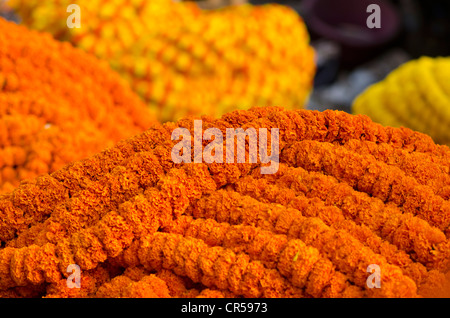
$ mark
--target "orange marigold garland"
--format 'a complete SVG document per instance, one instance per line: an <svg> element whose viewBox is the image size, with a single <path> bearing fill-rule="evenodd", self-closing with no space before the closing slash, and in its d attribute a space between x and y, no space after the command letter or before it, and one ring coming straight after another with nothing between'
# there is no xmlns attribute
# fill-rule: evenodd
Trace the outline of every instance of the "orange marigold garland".
<svg viewBox="0 0 450 318"><path fill-rule="evenodd" d="M299 141L286 150L284 158L288 163L314 171L322 171L327 174L336 177L339 181L343 181L359 191L366 192L374 197L380 198L385 203L391 202L398 206L403 207L404 211L420 217L442 230L448 229L450 225L450 203L441 197L434 194L430 187L420 184L413 178L408 176L400 169L378 161L371 156L363 156L353 151L349 151L344 148L314 141ZM428 205L428 201L433 201L432 205Z"/></svg>
<svg viewBox="0 0 450 318"><path fill-rule="evenodd" d="M136 94L134 94L124 81L103 62L66 43L54 41L49 34L41 34L0 18L0 117L0 193L14 189L20 181L60 169L67 163L87 157L113 145L121 139L137 134L150 127L156 121Z"/></svg>
<svg viewBox="0 0 450 318"><path fill-rule="evenodd" d="M390 205L386 206L378 199L368 196L364 193L353 190L349 185L342 183L331 177L311 171L306 171L301 168L286 168L282 165L279 174L266 176L261 180L250 177L243 178L237 183L235 188L237 192L247 194L264 202L272 202L295 208L307 216L317 216L329 225L336 226L342 224L343 220L353 222L357 225L365 226L382 239L409 253L413 252L414 259L418 260L431 268L446 268L448 261L448 244L445 234L418 217L404 212L396 206ZM417 232L408 230L408 235L403 234L410 227L421 229ZM288 199L284 201L285 193L290 193ZM433 253L434 249L439 249L441 253ZM346 223L345 227L352 226Z"/></svg>
<svg viewBox="0 0 450 318"><path fill-rule="evenodd" d="M261 261L266 268L275 268L290 280L295 287L306 288L307 293L315 298L330 294L325 287L331 285L331 281L341 279L341 273L335 271L332 263L326 258L322 258L320 254L315 248L306 246L301 240L289 239L284 235L275 234L270 231L266 231L256 227L241 225L232 225L228 223L219 223L211 219L194 218L182 216L174 224L175 228L167 229L171 233L175 232L182 235L201 239L210 246L221 246L232 249L236 253L244 253L249 255L250 259ZM342 286L341 292L348 297L360 297L365 294L359 289L349 284Z"/></svg>
<svg viewBox="0 0 450 318"><path fill-rule="evenodd" d="M113 297L118 298L166 298L170 297L168 288L165 282L152 274L144 277L137 281L134 281L130 278L126 276L118 276L114 278L100 287L94 297L103 298L109 298Z"/></svg>
<svg viewBox="0 0 450 318"><path fill-rule="evenodd" d="M224 132L226 128L280 128L280 164L278 173L262 176L259 163L172 163L171 150L177 141L171 141L171 132L178 127L186 127L191 133L195 132L192 118L156 126L92 157L72 163L53 173L21 185L11 193L0 197L0 238L3 246L0 250L0 291L5 295L32 295L54 297L136 296L193 297L230 295L252 297L433 297L445 287L449 266L448 226L445 213L435 216L434 204L446 213L446 201L427 185L420 184L404 165L393 166L396 157L413 156L444 168L450 153L448 148L434 144L428 136L405 129L384 128L364 117L334 111L316 112L303 110L289 111L275 107L230 112L219 119L203 117L203 130L216 127ZM78 293L65 292L66 269L69 264L78 264L88 285ZM357 149L345 146L353 142L371 142L391 148L390 160L378 160L371 154L358 154ZM407 206L415 199L407 190L411 185L434 194L420 203L427 213L421 213ZM367 267L372 264L380 266L382 288L369 288ZM388 191L380 173L401 175ZM94 271L100 268L106 269L107 276ZM338 160L346 161L355 171L350 170ZM375 172L360 167L375 166Z"/></svg>

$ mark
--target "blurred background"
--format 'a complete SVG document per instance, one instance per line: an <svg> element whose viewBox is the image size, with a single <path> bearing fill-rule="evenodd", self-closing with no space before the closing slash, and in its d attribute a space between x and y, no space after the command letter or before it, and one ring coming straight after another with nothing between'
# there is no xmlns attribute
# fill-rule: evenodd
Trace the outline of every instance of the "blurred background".
<svg viewBox="0 0 450 318"><path fill-rule="evenodd" d="M370 0L304 0L302 1L275 1L293 8L304 18L311 36L312 45L316 51L317 72L315 77L314 88L307 107L311 109L339 109L349 112L353 99L370 85L381 80L401 64L424 55L433 57L450 55L450 0L386 0L382 1ZM371 3L380 5L381 11L381 29L373 29L369 30L365 24L367 18L370 14L364 10ZM252 0L251 3L260 4L269 2L261 0ZM372 37L364 33L369 31L376 35Z"/></svg>
<svg viewBox="0 0 450 318"><path fill-rule="evenodd" d="M216 8L221 6L245 3L246 2L257 5L272 3L277 3L291 7L304 19L311 37L311 45L315 48L317 69L314 81L314 87L306 108L314 110L336 109L351 112L352 101L369 86L383 79L392 71L405 62L424 56L436 57L443 56L450 56L450 1L446 0L327 0L284 0L280 1L254 0L247 1L243 0L204 0L197 3L206 8ZM378 4L381 10L381 29L367 29L366 21L371 12L365 12L369 4Z"/></svg>
<svg viewBox="0 0 450 318"><path fill-rule="evenodd" d="M267 1L263 0L204 0L196 2L201 8L212 9L245 3L256 5L275 3L287 6L295 10L304 20L311 38L311 44L315 51L316 70L313 88L306 107L313 110L336 109L350 112L352 101L370 85L380 81L401 64L424 55L433 57L450 55L450 1L445 0L299 0ZM381 9L381 29L369 29L366 24L369 14L366 9L369 4L378 4ZM0 11L8 19L17 20L17 16L5 9Z"/></svg>

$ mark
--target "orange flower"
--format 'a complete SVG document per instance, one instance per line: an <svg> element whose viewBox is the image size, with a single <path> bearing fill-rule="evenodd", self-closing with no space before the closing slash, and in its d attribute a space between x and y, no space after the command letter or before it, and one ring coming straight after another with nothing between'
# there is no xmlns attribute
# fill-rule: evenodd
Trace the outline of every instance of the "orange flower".
<svg viewBox="0 0 450 318"><path fill-rule="evenodd" d="M118 298L166 298L170 297L169 291L164 281L152 274L152 275L145 276L138 281L134 281L130 278L126 276L117 276L110 281L99 287L98 291L96 292L95 297L102 298L109 298L113 297Z"/></svg>
<svg viewBox="0 0 450 318"><path fill-rule="evenodd" d="M390 264L380 255L376 254L344 230L336 230L326 225L319 218L302 216L300 211L273 204L265 204L249 197L237 195L226 191L217 191L206 200L199 200L198 205L191 213L196 218L212 218L218 221L233 224L233 220L239 220L240 224L250 225L279 234L285 234L289 240L298 239L327 255L340 271L350 276L355 283L362 288L366 287L366 280L358 276L352 276L356 273L362 274L361 269L371 264L386 264L387 275L392 274L399 281L403 281L404 288L398 290L398 285L392 280L392 287L385 284L383 290L368 290L368 293L378 297L392 295L392 293L399 293L404 296L412 297L415 293L416 286L410 278L403 275L399 268ZM224 202L226 207L219 207L220 202ZM231 201L236 205L230 204ZM349 248L350 243L353 247Z"/></svg>
<svg viewBox="0 0 450 318"><path fill-rule="evenodd" d="M66 10L72 2L68 0L42 0L35 2L20 0L8 0L9 4L21 18L21 23L33 29L50 32L56 39L69 42L75 46L109 63L130 85L157 115L160 121L177 120L185 116L206 114L214 117L238 108L245 109L255 105L283 105L290 108L303 107L311 90L316 66L314 62L314 50L309 44L309 35L305 24L299 15L289 7L275 4L230 6L214 10L202 10L192 1L155 0L145 1L112 0L95 2L87 0L77 0L83 20L81 28L68 28Z"/></svg>
<svg viewBox="0 0 450 318"><path fill-rule="evenodd" d="M142 253L138 254L142 264L149 270L172 269L176 274L189 277L195 282L200 282L206 286L212 286L221 289L228 289L235 294L247 297L279 297L298 296L302 294L299 290L290 287L277 271L265 268L262 264L256 261L251 261L246 254L236 254L229 250L222 247L209 247L201 240L174 234L157 232L143 239L141 247ZM154 261L149 260L157 255L162 258L156 268Z"/></svg>
<svg viewBox="0 0 450 318"><path fill-rule="evenodd" d="M194 218L187 216L182 216L165 231L199 239L211 246L220 246L230 249L237 254L243 253L248 255L251 260L259 261L266 267L270 269L276 269L296 287L305 289L306 293L314 297L319 297L326 295L332 280L336 280L339 275L335 270L333 264L327 258L323 257L317 249L305 245L301 240L289 239L284 235L277 234L253 226L235 225L228 223L219 223L211 219ZM351 285L347 282L342 288L341 293L345 295L349 294L363 296L364 292L360 289Z"/></svg>
<svg viewBox="0 0 450 318"><path fill-rule="evenodd" d="M366 192L374 197L380 198L385 203L391 202L400 207L406 212L416 215L443 231L450 226L450 203L441 197L434 194L431 188L420 184L412 177L407 176L401 169L376 160L373 156L361 155L354 151L349 151L344 148L327 143L322 143L315 141L300 141L285 149L285 159L288 164L302 167L308 170L317 171L322 171L328 175L334 176L338 180L344 182L357 190Z"/></svg>
<svg viewBox="0 0 450 318"><path fill-rule="evenodd" d="M60 169L67 163L87 157L113 145L121 139L131 136L149 128L156 121L139 98L107 64L68 44L56 41L48 34L37 33L0 18L0 103L0 193L14 189L21 180L28 179Z"/></svg>
<svg viewBox="0 0 450 318"><path fill-rule="evenodd" d="M428 297L444 294L447 287L450 255L449 230L446 226L446 201L424 180L418 182L409 166L400 163L403 158L415 158L421 167L429 163L444 173L450 149L433 144L427 136L404 129L383 128L364 117L335 112L287 111L277 107L268 107L230 113L219 119L203 118L203 128L280 128L280 165L277 174L261 175L261 163L172 163L170 151L177 142L171 140L171 132L178 127L185 127L193 134L193 117L154 126L145 132L120 142L115 146L86 159L74 162L53 173L22 184L12 192L0 197L0 236L3 246L0 250L0 294L10 297L32 296L59 297L131 296L210 297L228 296L243 297ZM69 264L79 264L87 289L69 292L65 284ZM369 265L379 265L382 288L371 288L367 284ZM350 143L367 145L372 150L360 153ZM418 188L426 190L430 197L416 196ZM413 203L424 211L414 211Z"/></svg>

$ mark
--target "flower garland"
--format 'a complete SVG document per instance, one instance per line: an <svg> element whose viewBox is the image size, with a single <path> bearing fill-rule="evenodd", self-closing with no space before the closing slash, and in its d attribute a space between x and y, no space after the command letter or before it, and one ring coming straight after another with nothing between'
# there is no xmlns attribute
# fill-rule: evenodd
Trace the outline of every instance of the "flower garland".
<svg viewBox="0 0 450 318"><path fill-rule="evenodd" d="M145 106L117 74L112 71L107 65L66 43L60 43L52 39L50 35L28 30L24 27L0 18L0 112L0 194L15 188L21 180L33 179L37 176L58 170L67 163L87 157L113 145L121 139L131 136L149 128L156 121Z"/></svg>
<svg viewBox="0 0 450 318"><path fill-rule="evenodd" d="M335 271L331 261L321 256L315 248L306 245L300 240L293 239L289 240L285 235L277 235L270 231L266 231L256 227L241 225L232 225L228 223L219 223L211 219L205 219L182 216L166 231L200 239L211 246L220 246L230 249L236 253L245 253L253 260L262 262L265 267L277 269L281 274L289 279L293 285L299 288L305 288L307 293L313 297L329 296L331 293L326 286L332 286L331 281L338 281L345 277L340 277L341 273ZM363 291L347 283L341 287L340 293L348 297L364 297Z"/></svg>
<svg viewBox="0 0 450 318"><path fill-rule="evenodd" d="M168 288L164 281L152 274L144 277L137 282L126 276L121 275L114 278L100 287L95 295L97 298L112 298L110 297L119 298L166 298L170 297Z"/></svg>
<svg viewBox="0 0 450 318"><path fill-rule="evenodd" d="M393 166L368 154L362 155L344 146L350 142L372 142L391 147L393 160L396 153L437 163L445 161L450 152L448 148L434 144L428 136L405 129L385 128L367 118L334 111L316 112L304 110L289 111L278 107L267 107L229 113L218 119L203 116L203 129L215 127L223 131L227 128L280 128L280 165L278 173L262 176L259 163L172 163L170 151L177 141L171 141L171 132L178 127L185 127L193 134L193 119L189 118L153 127L89 158L72 163L53 173L21 185L12 192L0 197L0 241L0 292L4 295L26 295L57 297L117 297L121 296L220 297L226 295L252 297L434 297L446 286L450 248L444 214L434 217L437 210L430 208L428 215L406 210L410 193L399 189L403 199L388 202L390 195L381 196L375 190L384 180L372 176L364 178L358 165L371 165L377 168L371 174L390 169L400 176L394 186L421 187L434 195L425 199L429 206L444 207L442 197L433 194L430 187L421 185L411 176L406 176L406 166ZM64 286L69 264L79 264L87 286L76 293ZM369 288L367 266L375 264L381 268L383 288ZM354 172L341 165L340 160L352 165ZM357 175L365 183L354 182Z"/></svg>
<svg viewBox="0 0 450 318"><path fill-rule="evenodd" d="M429 134L437 143L449 145L450 141L450 133L446 128L450 118L450 58L446 57L433 58L425 56L405 63L390 73L386 79L369 87L354 100L352 110L354 114L367 114L376 122L395 127L403 126Z"/></svg>
<svg viewBox="0 0 450 318"><path fill-rule="evenodd" d="M285 161L295 166L300 166L309 170L320 171L333 176L358 190L369 194L380 199L386 203L391 202L398 206L403 207L403 210L419 217L427 221L432 225L442 230L450 229L450 203L434 193L428 186L421 185L413 178L408 176L399 168L390 166L378 161L371 156L365 156L328 143L322 143L315 141L300 141L285 150ZM428 204L427 200L433 200L433 206Z"/></svg>
<svg viewBox="0 0 450 318"><path fill-rule="evenodd" d="M356 152L362 155L372 155L375 159L397 167L404 171L405 174L416 179L418 183L431 187L434 193L442 197L447 201L450 197L450 188L449 163L444 160L426 154L414 152L410 153L404 151L400 149L396 149L386 144L378 145L376 143L368 141L352 140L343 145L345 149Z"/></svg>

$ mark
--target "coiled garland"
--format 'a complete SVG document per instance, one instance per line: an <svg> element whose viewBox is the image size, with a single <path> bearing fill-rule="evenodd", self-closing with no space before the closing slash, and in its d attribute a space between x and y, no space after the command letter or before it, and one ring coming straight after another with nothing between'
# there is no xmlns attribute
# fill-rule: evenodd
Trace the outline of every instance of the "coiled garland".
<svg viewBox="0 0 450 318"><path fill-rule="evenodd" d="M266 107L228 113L219 119L203 116L203 130L214 127L225 133L226 128L280 128L280 167L275 174L260 174L261 163L172 163L171 150L177 141L170 140L173 129L184 126L193 134L193 119L189 118L154 126L140 135L120 141L117 145L87 159L72 163L53 173L39 177L33 184L23 184L0 199L0 290L3 297L372 297L432 297L448 295L448 275L450 255L450 207L448 199L450 152L449 147L437 145L426 135L404 128L383 127L368 118L331 110L323 112ZM66 269L72 263L81 267L81 288L67 288ZM381 275L381 288L369 288L367 267L371 264L379 265ZM426 176L419 173L426 166L431 170Z"/></svg>

